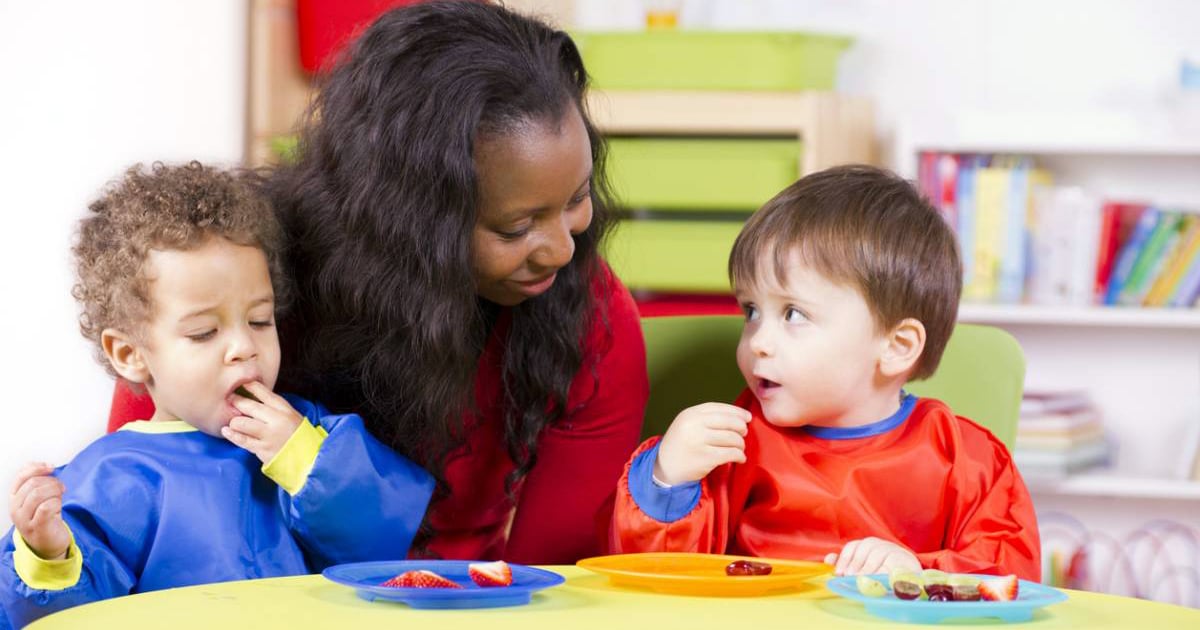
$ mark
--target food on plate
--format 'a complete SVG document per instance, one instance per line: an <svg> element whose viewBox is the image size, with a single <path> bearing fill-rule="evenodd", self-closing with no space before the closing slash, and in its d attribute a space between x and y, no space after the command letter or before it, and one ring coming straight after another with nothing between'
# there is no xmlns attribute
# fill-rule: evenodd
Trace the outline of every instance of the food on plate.
<svg viewBox="0 0 1200 630"><path fill-rule="evenodd" d="M972 576L962 575L954 575L949 578L949 584L952 590L952 597L953 601L978 601L981 597L979 589L981 579Z"/></svg>
<svg viewBox="0 0 1200 630"><path fill-rule="evenodd" d="M856 587L861 594L871 597L883 597L888 593L888 589L879 581L865 575L859 575L856 579Z"/></svg>
<svg viewBox="0 0 1200 630"><path fill-rule="evenodd" d="M1006 576L982 580L978 587L979 593L982 599L986 601L1010 601L1016 599L1018 595L1018 581L1015 575L1008 575Z"/></svg>
<svg viewBox="0 0 1200 630"><path fill-rule="evenodd" d="M390 587L413 588L447 588L460 589L464 587L430 570L412 570L400 574L382 583L381 586Z"/></svg>
<svg viewBox="0 0 1200 630"><path fill-rule="evenodd" d="M922 577L918 574L908 570L893 570L889 576L889 582L893 592L897 598L905 600L915 600L925 595Z"/></svg>
<svg viewBox="0 0 1200 630"><path fill-rule="evenodd" d="M471 580L481 587L497 587L510 586L513 582L511 567L503 560L487 563L472 563L468 565L468 573Z"/></svg>
<svg viewBox="0 0 1200 630"><path fill-rule="evenodd" d="M930 569L922 572L921 576L925 591L930 601L953 601L953 590L949 583L949 575L939 570Z"/></svg>
<svg viewBox="0 0 1200 630"><path fill-rule="evenodd" d="M763 562L757 562L746 560L737 560L728 564L725 568L726 574L730 576L762 576L771 574L773 569L771 564Z"/></svg>
<svg viewBox="0 0 1200 630"><path fill-rule="evenodd" d="M927 599L932 602L1010 601L1018 597L1018 578L1014 575L992 578L958 574L949 574L936 570L928 570L917 572L905 569L895 569L888 575L890 590L898 599L905 600ZM872 597L885 596L889 591L888 587L868 576L863 575L856 578L856 586L860 594Z"/></svg>

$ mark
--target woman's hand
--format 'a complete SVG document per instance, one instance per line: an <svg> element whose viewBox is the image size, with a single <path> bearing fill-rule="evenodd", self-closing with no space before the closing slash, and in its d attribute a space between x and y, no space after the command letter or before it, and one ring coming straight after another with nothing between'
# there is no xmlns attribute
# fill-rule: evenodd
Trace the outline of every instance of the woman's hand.
<svg viewBox="0 0 1200 630"><path fill-rule="evenodd" d="M286 400L258 382L250 382L243 387L258 400L243 397L235 394L231 402L243 415L232 419L228 426L221 428L222 436L234 444L253 453L265 464L271 461L292 435L304 419Z"/></svg>
<svg viewBox="0 0 1200 630"><path fill-rule="evenodd" d="M672 485L700 480L718 466L731 462L742 463L746 462L744 437L747 433L751 415L748 410L732 405L721 403L706 403L683 410L674 420L661 441L653 475L661 482Z"/></svg>
<svg viewBox="0 0 1200 630"><path fill-rule="evenodd" d="M837 576L882 573L890 573L894 568L906 569L918 572L922 570L922 566L914 554L906 548L892 542L872 537L847 542L839 553L829 553L823 562L835 566L834 572Z"/></svg>
<svg viewBox="0 0 1200 630"><path fill-rule="evenodd" d="M65 486L52 475L54 468L47 463L27 463L19 471L10 494L10 518L25 543L36 555L45 560L60 560L65 558L70 544L70 532L61 517L63 497Z"/></svg>

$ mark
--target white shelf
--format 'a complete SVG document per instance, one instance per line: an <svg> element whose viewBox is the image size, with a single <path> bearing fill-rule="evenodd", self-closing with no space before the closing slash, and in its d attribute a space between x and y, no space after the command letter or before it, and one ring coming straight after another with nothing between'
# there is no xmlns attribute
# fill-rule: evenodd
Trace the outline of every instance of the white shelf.
<svg viewBox="0 0 1200 630"><path fill-rule="evenodd" d="M965 303L960 306L958 321L969 323L998 324L1020 324L1109 327L1200 329L1200 309L1182 308L1096 307L974 304Z"/></svg>
<svg viewBox="0 0 1200 630"><path fill-rule="evenodd" d="M1125 476L1108 473L1090 473L1071 476L1057 481L1027 480L1031 493L1038 495L1083 496L1172 500L1200 500L1200 482L1186 480Z"/></svg>
<svg viewBox="0 0 1200 630"><path fill-rule="evenodd" d="M1006 139L1002 140L924 140L916 142L913 148L917 151L932 151L952 153L1009 154L1034 155L1098 155L1150 157L1154 156L1171 157L1200 157L1200 141L1190 138L1159 138L1099 139L1075 138L1025 140Z"/></svg>

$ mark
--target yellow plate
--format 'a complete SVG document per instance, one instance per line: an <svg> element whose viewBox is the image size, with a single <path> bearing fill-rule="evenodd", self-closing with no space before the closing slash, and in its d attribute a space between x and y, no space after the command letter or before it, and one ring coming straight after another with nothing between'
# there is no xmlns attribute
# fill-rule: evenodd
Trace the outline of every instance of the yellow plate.
<svg viewBox="0 0 1200 630"><path fill-rule="evenodd" d="M579 567L608 576L612 584L645 588L664 593L712 596L748 596L811 588L806 582L816 576L831 573L832 567L823 563L769 558L689 553L637 553L586 558L577 562ZM772 564L773 572L764 576L728 576L725 572L726 564L741 559Z"/></svg>

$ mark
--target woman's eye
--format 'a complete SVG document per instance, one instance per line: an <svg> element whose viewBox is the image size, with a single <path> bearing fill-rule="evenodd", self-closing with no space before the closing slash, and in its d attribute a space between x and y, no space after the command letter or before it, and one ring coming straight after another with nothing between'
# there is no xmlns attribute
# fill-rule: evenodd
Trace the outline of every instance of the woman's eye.
<svg viewBox="0 0 1200 630"><path fill-rule="evenodd" d="M577 205L581 203L589 198L591 193L590 188L581 192L581 193L570 200L570 205L573 206Z"/></svg>
<svg viewBox="0 0 1200 630"><path fill-rule="evenodd" d="M808 318L800 311L794 307L790 307L785 310L785 321L789 323L803 323Z"/></svg>
<svg viewBox="0 0 1200 630"><path fill-rule="evenodd" d="M206 341L214 337L216 333L216 329L212 329L204 332L192 334L187 335L188 338L194 342L201 342Z"/></svg>
<svg viewBox="0 0 1200 630"><path fill-rule="evenodd" d="M273 326L274 322L270 320L264 320L262 321L251 321L250 324L252 327L259 328L268 328Z"/></svg>
<svg viewBox="0 0 1200 630"><path fill-rule="evenodd" d="M512 231L505 231L497 230L496 233L506 240L515 240L527 235L530 229L529 227L525 227Z"/></svg>

